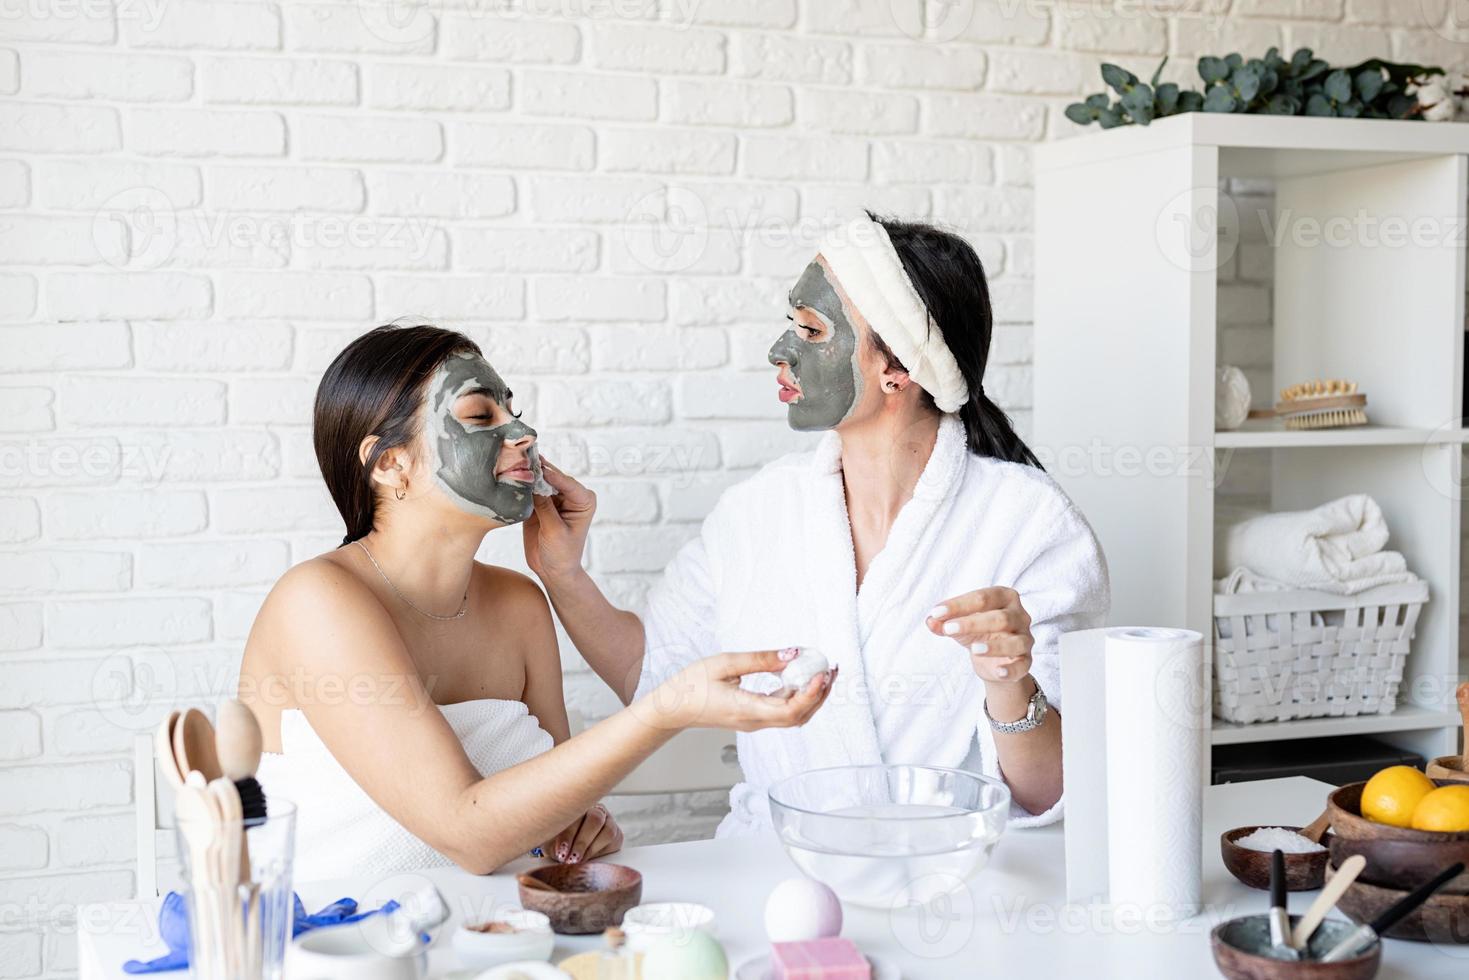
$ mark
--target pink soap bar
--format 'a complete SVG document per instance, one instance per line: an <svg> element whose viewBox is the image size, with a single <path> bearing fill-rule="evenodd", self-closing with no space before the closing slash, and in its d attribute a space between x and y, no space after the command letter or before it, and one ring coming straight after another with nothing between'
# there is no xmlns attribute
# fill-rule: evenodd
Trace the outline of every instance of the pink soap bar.
<svg viewBox="0 0 1469 980"><path fill-rule="evenodd" d="M871 980L871 966L851 940L840 937L828 937L798 942L777 942L772 945L772 962L775 980Z"/></svg>

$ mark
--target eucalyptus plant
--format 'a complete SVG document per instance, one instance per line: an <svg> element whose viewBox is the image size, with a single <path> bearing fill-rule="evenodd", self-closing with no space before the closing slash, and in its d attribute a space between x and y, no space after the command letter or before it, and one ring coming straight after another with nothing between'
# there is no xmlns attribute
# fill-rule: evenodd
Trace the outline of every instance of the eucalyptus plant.
<svg viewBox="0 0 1469 980"><path fill-rule="evenodd" d="M1274 46L1263 57L1246 60L1238 53L1200 58L1197 66L1203 89L1183 89L1173 82L1159 82L1166 56L1146 84L1130 71L1106 62L1101 67L1101 76L1111 92L1099 92L1065 108L1067 119L1084 126L1096 121L1103 129L1130 123L1147 125L1154 119L1185 112L1252 113L1330 117L1416 119L1422 111L1412 89L1430 76L1443 73L1441 68L1371 59L1349 68L1333 68L1307 48L1298 49L1287 61Z"/></svg>

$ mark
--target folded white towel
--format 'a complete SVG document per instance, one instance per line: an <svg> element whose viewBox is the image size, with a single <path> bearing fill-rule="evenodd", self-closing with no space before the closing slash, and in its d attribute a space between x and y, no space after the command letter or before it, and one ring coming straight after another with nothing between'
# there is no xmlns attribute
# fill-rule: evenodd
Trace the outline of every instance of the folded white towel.
<svg viewBox="0 0 1469 980"><path fill-rule="evenodd" d="M1254 581L1273 580L1290 588L1305 588L1340 594L1353 594L1381 585L1415 580L1399 552L1383 550L1390 535L1379 504L1366 494L1349 495L1306 511L1259 514L1235 520L1222 512L1216 524L1215 575L1224 577L1243 567Z"/></svg>
<svg viewBox="0 0 1469 980"><path fill-rule="evenodd" d="M298 805L294 877L298 882L351 877L373 878L404 871L453 865L450 860L402 826L367 794L333 756L300 710L290 709L281 713L282 754L265 753L257 776L269 799L287 799ZM439 706L480 775L491 775L549 750L554 743L522 701L483 699ZM404 779L413 780L411 759L389 763L402 770Z"/></svg>

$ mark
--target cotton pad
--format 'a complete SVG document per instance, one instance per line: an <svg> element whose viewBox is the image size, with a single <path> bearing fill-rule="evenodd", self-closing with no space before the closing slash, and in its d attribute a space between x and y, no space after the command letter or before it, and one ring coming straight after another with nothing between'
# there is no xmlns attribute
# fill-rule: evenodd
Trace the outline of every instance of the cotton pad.
<svg viewBox="0 0 1469 980"><path fill-rule="evenodd" d="M803 691L813 678L829 670L829 663L821 652L813 648L801 648L798 656L787 665L780 674L782 689L793 692Z"/></svg>

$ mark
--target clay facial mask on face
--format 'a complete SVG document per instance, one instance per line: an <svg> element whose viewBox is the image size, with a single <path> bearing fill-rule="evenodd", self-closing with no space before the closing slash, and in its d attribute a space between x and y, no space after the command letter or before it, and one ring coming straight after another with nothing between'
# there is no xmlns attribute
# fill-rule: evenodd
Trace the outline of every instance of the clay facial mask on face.
<svg viewBox="0 0 1469 980"><path fill-rule="evenodd" d="M827 326L827 336L816 342L807 339L799 326L793 325L773 344L768 356L772 364L786 363L801 394L788 402L788 425L800 431L833 429L850 415L862 393L863 381L857 359L857 333L845 311L827 270L816 260L808 265L789 294L790 306L814 312Z"/></svg>
<svg viewBox="0 0 1469 980"><path fill-rule="evenodd" d="M455 413L456 402L467 394L481 394L503 407L509 405L510 391L493 367L481 357L466 352L449 356L427 387L425 414L428 440L433 456L432 465L435 483L462 510L509 524L524 522L533 510L532 493L551 494L555 491L545 482L537 450L533 442L524 451L532 480L504 479L496 475L504 444L536 437L536 431L518 419L494 425L472 419L461 420Z"/></svg>

